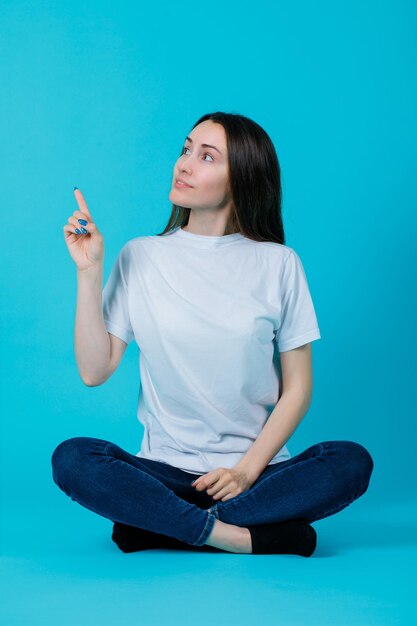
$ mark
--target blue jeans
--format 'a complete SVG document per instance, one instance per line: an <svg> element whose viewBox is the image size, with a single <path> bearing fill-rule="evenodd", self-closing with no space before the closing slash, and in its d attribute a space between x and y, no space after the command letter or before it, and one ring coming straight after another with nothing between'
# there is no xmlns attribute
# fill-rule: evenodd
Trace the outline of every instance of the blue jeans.
<svg viewBox="0 0 417 626"><path fill-rule="evenodd" d="M267 466L249 489L226 501L215 500L204 491L198 492L190 483L202 474L192 474L165 463L137 457L109 441L88 437L75 437L63 441L55 448L51 459L54 481L65 494L86 508L113 521L170 536L194 546L202 546L206 541L217 519L236 526L260 525L292 519L303 519L312 522L336 513L364 494L367 489L373 468L373 458L362 445L351 441L325 441L314 445L288 460Z"/></svg>

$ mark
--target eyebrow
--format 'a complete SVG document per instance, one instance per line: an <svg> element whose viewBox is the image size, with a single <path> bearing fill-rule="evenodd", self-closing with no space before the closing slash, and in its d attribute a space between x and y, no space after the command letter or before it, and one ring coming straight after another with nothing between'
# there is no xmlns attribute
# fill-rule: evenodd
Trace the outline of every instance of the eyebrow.
<svg viewBox="0 0 417 626"><path fill-rule="evenodd" d="M206 147L215 149L216 150L221 154L220 150L214 146L213 145L205 144L201 144L202 147ZM191 138L187 136L186 138L186 142L187 140L192 143L193 143Z"/></svg>

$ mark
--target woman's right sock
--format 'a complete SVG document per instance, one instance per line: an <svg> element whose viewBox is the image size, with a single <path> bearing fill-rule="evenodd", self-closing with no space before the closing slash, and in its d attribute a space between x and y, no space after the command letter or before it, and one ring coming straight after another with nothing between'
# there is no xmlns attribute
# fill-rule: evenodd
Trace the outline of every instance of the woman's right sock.
<svg viewBox="0 0 417 626"><path fill-rule="evenodd" d="M206 545L200 546L194 546L170 536L160 534L137 527L132 526L117 522L114 522L112 534L112 539L122 551L127 553L152 549L171 549L186 550L202 552L221 552L221 550L211 546Z"/></svg>

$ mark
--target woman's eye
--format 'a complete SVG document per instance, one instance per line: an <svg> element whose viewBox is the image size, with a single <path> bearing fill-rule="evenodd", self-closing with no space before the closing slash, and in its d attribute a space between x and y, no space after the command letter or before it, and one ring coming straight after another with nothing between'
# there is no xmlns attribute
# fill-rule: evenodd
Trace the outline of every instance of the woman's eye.
<svg viewBox="0 0 417 626"><path fill-rule="evenodd" d="M211 154L210 154L206 152L203 156L209 156L212 160L213 162L214 160L214 159ZM185 154L185 150L189 150L189 148L187 147L183 147L182 154Z"/></svg>

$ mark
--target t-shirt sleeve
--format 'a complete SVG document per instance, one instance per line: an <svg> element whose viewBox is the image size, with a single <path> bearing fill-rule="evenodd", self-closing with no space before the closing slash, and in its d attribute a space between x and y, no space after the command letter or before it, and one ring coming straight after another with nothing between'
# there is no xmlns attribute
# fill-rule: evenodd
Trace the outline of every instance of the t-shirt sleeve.
<svg viewBox="0 0 417 626"><path fill-rule="evenodd" d="M103 315L106 328L110 333L116 336L128 344L134 339L134 334L130 319L128 303L129 284L130 252L129 241L120 251L113 266L102 293Z"/></svg>
<svg viewBox="0 0 417 626"><path fill-rule="evenodd" d="M320 338L321 336L316 315L305 272L300 259L296 252L292 248L284 263L281 278L280 292L281 296L281 313L278 327L275 338L278 344L279 352L285 352L293 349Z"/></svg>

